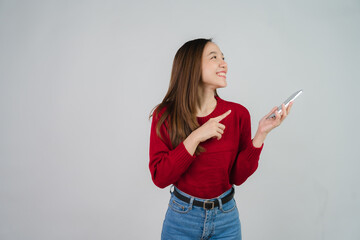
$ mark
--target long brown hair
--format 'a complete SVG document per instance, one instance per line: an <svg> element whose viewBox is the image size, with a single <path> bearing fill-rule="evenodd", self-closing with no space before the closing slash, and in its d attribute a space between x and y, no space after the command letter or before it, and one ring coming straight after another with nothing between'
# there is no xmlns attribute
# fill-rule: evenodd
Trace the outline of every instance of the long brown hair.
<svg viewBox="0 0 360 240"><path fill-rule="evenodd" d="M157 135L161 138L160 129L165 120L168 124L167 130L169 134L170 140L173 148L177 147L190 133L199 127L196 115L196 111L197 107L200 107L200 100L198 94L198 87L201 82L202 76L202 68L201 68L203 49L208 42L212 42L212 39L205 39L201 38L186 42L177 52L174 58L170 82L167 93L161 103L154 107L151 112L156 109L154 112L157 116L165 106L166 108L158 122L156 128ZM205 150L204 148L199 145L194 153L197 155ZM213 95L218 96L216 90ZM154 114L150 114L150 118Z"/></svg>

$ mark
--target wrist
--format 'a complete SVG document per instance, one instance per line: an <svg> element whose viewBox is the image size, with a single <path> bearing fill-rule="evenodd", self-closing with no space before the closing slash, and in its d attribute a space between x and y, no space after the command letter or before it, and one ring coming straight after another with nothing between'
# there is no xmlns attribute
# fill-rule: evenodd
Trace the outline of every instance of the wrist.
<svg viewBox="0 0 360 240"><path fill-rule="evenodd" d="M183 142L184 145L186 149L189 153L189 154L193 156L199 143L197 139L197 138L196 134L191 133Z"/></svg>
<svg viewBox="0 0 360 240"><path fill-rule="evenodd" d="M193 143L198 145L198 143L199 145L201 141L200 140L196 133L196 130L192 132L188 137Z"/></svg>
<svg viewBox="0 0 360 240"><path fill-rule="evenodd" d="M262 138L266 138L266 136L267 136L269 132L263 130L259 128L256 133L255 135Z"/></svg>
<svg viewBox="0 0 360 240"><path fill-rule="evenodd" d="M257 131L254 138L253 138L252 142L254 147L258 148L262 146L265 140L268 133L261 131Z"/></svg>

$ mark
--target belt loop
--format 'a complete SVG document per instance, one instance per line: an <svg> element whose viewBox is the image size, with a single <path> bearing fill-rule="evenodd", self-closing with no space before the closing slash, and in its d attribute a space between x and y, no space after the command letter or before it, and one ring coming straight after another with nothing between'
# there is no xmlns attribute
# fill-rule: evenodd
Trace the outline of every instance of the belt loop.
<svg viewBox="0 0 360 240"><path fill-rule="evenodd" d="M190 200L190 204L189 202L190 208L191 209L192 209L194 200L194 197L191 197Z"/></svg>
<svg viewBox="0 0 360 240"><path fill-rule="evenodd" d="M174 191L171 191L173 187L174 190L174 185L171 185L170 188L170 194L174 193L172 192Z"/></svg>
<svg viewBox="0 0 360 240"><path fill-rule="evenodd" d="M222 210L222 201L220 197L217 197L217 199L219 203L219 209Z"/></svg>

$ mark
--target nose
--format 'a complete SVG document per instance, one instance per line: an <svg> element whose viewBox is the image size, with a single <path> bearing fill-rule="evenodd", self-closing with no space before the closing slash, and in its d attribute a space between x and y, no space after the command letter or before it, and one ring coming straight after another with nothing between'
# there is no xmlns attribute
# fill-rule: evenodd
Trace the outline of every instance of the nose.
<svg viewBox="0 0 360 240"><path fill-rule="evenodd" d="M225 60L221 59L220 66L220 67L225 68L227 68L227 62L226 64Z"/></svg>

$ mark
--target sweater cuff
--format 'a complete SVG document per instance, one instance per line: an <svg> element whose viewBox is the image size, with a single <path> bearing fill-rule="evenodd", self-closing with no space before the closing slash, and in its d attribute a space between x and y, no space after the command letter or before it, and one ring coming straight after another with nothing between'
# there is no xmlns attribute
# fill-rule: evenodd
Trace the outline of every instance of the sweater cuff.
<svg viewBox="0 0 360 240"><path fill-rule="evenodd" d="M181 161L178 161L183 163L183 165L187 165L188 163L193 161L196 157L197 156L192 156L187 150L185 147L185 146L182 141L173 151L172 153L176 160L177 159Z"/></svg>
<svg viewBox="0 0 360 240"><path fill-rule="evenodd" d="M252 141L251 139L251 144L250 144L253 149L260 150L261 151L263 149L264 143L259 147L255 147L252 142Z"/></svg>
<svg viewBox="0 0 360 240"><path fill-rule="evenodd" d="M197 158L196 157L194 154L194 156L189 153L184 144L184 142L181 142L180 145L181 149L183 150L185 155L190 158L193 159Z"/></svg>
<svg viewBox="0 0 360 240"><path fill-rule="evenodd" d="M251 142L248 147L248 151L250 152L250 155L255 156L260 156L260 154L262 151L264 144L264 143L259 147L255 147L252 142L252 139Z"/></svg>

